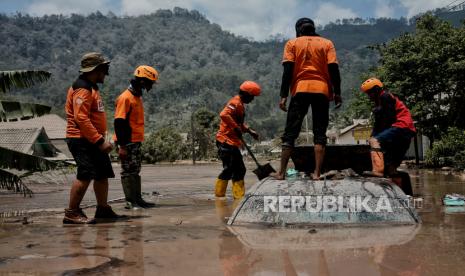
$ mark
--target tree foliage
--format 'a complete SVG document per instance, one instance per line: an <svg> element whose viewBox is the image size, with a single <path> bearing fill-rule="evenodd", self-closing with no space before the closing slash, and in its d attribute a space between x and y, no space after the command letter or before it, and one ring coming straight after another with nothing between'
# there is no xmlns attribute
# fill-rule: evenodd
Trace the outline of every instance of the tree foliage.
<svg viewBox="0 0 465 276"><path fill-rule="evenodd" d="M13 87L20 88L27 88L39 83L45 82L50 79L51 73L44 71L34 71L22 70L20 71L0 71L0 92L6 92Z"/></svg>
<svg viewBox="0 0 465 276"><path fill-rule="evenodd" d="M465 77L465 27L455 28L451 24L436 17L431 14L427 14L417 19L415 32L403 35L393 40L384 46L380 46L381 64L376 73L390 90L400 96L411 110L419 128L433 141L440 138L443 133L447 132L449 127L465 128Z"/></svg>
<svg viewBox="0 0 465 276"><path fill-rule="evenodd" d="M218 114L212 112L205 108L200 108L193 113L191 119L191 128L188 135L188 140L190 141L190 145L191 151L194 156L192 156L193 160L207 159L209 158L216 157L216 148L215 144L216 138L216 133L219 127L219 123Z"/></svg>
<svg viewBox="0 0 465 276"><path fill-rule="evenodd" d="M447 132L443 135L442 140L434 142L432 147L427 153L426 160L426 164L430 166L436 167L449 166L455 167L461 169L465 169L465 131L455 128L449 128Z"/></svg>
<svg viewBox="0 0 465 276"><path fill-rule="evenodd" d="M143 160L149 163L155 163L163 161L175 162L174 161L187 158L186 154L188 153L186 146L181 136L176 129L169 127L165 127L153 133L146 139L142 145L142 152Z"/></svg>

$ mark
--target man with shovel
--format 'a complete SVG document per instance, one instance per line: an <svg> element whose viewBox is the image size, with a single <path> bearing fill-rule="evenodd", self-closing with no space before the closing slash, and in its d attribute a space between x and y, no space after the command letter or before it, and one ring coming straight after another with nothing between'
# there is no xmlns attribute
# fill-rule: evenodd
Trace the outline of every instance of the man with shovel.
<svg viewBox="0 0 465 276"><path fill-rule="evenodd" d="M252 102L255 96L259 96L261 92L261 87L256 83L252 81L245 81L240 86L238 95L234 96L226 105L220 114L221 121L219 130L216 135L218 151L218 154L223 164L223 170L217 178L215 186L215 196L220 197L224 197L227 189L228 181L232 179L232 190L234 199L239 199L243 197L245 193L244 178L246 170L241 153L239 149L243 144L242 133L249 133L256 141L260 137L256 132L244 123L245 113L245 104Z"/></svg>

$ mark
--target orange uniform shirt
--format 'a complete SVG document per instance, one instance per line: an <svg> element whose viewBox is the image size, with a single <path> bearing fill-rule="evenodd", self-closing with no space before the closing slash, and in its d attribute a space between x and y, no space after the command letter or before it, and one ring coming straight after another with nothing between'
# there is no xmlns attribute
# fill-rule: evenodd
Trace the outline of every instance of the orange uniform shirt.
<svg viewBox="0 0 465 276"><path fill-rule="evenodd" d="M115 119L122 119L129 120L129 125L131 129L131 137L130 142L134 143L144 141L144 109L142 99L140 96L134 96L128 88L117 98L116 102L115 115ZM114 141L117 141L116 135L113 136Z"/></svg>
<svg viewBox="0 0 465 276"><path fill-rule="evenodd" d="M221 143L225 143L234 146L239 147L243 144L233 129L240 128L244 133L249 127L244 123L245 113L245 107L239 95L238 95L229 100L229 101L224 108L220 114L221 121L219 131L217 132L216 139Z"/></svg>
<svg viewBox="0 0 465 276"><path fill-rule="evenodd" d="M67 120L66 138L84 138L94 144L106 136L107 128L106 116L102 99L97 88L88 86L90 87L69 88L65 108ZM77 80L82 82L84 80Z"/></svg>
<svg viewBox="0 0 465 276"><path fill-rule="evenodd" d="M291 95L293 96L297 93L320 93L324 94L330 99L332 99L332 88L328 68L328 64L333 63L337 63L336 51L334 45L330 40L317 36L302 36L288 41L285 46L283 56L283 62L294 62L294 68L291 87Z"/></svg>

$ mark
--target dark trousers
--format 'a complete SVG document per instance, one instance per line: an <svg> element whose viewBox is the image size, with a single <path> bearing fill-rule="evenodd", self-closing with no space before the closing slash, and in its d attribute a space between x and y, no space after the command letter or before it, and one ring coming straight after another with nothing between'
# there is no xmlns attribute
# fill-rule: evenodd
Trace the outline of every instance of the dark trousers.
<svg viewBox="0 0 465 276"><path fill-rule="evenodd" d="M304 117L305 117L311 104L312 116L314 140L314 144L326 145L327 141L326 133L329 120L329 100L324 94L316 93L298 93L290 99L291 100L288 111L287 116L285 131L282 137L282 145L288 147L294 147L295 141L299 136Z"/></svg>
<svg viewBox="0 0 465 276"><path fill-rule="evenodd" d="M409 148L411 141L415 134L414 132L408 129L399 128L395 127L390 127L372 136L380 142L381 148L384 153L384 160L385 166L389 166L389 165L397 167L400 165L405 155Z"/></svg>
<svg viewBox="0 0 465 276"><path fill-rule="evenodd" d="M246 168L244 164L242 156L240 151L237 147L229 145L225 143L221 143L217 141L218 153L219 158L222 160L223 166L223 170L218 177L219 179L226 180L231 180L236 181L243 180L246 173Z"/></svg>

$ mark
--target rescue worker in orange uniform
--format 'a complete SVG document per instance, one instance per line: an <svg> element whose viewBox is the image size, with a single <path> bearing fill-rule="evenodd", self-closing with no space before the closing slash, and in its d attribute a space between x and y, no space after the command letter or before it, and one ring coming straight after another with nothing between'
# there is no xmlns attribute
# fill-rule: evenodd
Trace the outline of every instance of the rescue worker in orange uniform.
<svg viewBox="0 0 465 276"><path fill-rule="evenodd" d="M232 190L234 199L239 199L243 197L245 193L244 178L246 170L240 150L242 146L242 137L243 133L249 133L254 139L258 140L259 136L254 130L247 126L244 121L245 115L245 104L252 102L255 97L260 95L261 91L261 87L256 83L252 81L245 81L240 85L238 95L234 96L226 105L220 114L221 121L219 130L216 136L216 142L218 149L218 154L223 164L223 170L217 178L215 186L215 196L220 197L225 197L228 181L232 179Z"/></svg>
<svg viewBox="0 0 465 276"><path fill-rule="evenodd" d="M118 154L121 161L121 181L127 204L125 208L130 209L139 207L146 208L154 207L155 203L147 202L142 198L141 191L141 178L140 174L142 157L141 152L141 144L144 140L144 109L142 99L143 93L150 91L158 79L158 72L152 67L146 65L142 65L137 67L134 73L134 77L130 82L129 87L117 98L116 102L114 126L115 132L114 138L115 142L118 146Z"/></svg>
<svg viewBox="0 0 465 276"><path fill-rule="evenodd" d="M410 143L416 132L411 114L409 110L402 101L392 94L385 90L382 82L376 78L371 78L362 83L361 87L361 91L367 94L371 100L375 105L373 112L375 120L371 137L369 143L371 148L372 168L371 175L380 177L389 176L395 174L409 147Z"/></svg>
<svg viewBox="0 0 465 276"><path fill-rule="evenodd" d="M292 96L287 117L285 130L282 139L282 149L280 170L272 176L282 181L285 177L288 162L293 150L295 142L300 133L303 120L307 114L310 104L312 109L315 159L315 166L312 178L317 180L320 176L321 169L324 158L327 139L326 133L329 120L329 102L334 99L337 109L342 103L339 70L335 47L331 41L322 37L315 33L314 22L308 18L301 18L295 24L296 38L288 41L285 46L283 56L283 71L280 95L281 99L279 105L280 109L287 112L287 98L290 90Z"/></svg>
<svg viewBox="0 0 465 276"><path fill-rule="evenodd" d="M112 146L105 138L107 131L106 116L102 99L99 92L98 84L103 82L108 74L110 61L105 59L101 53L92 52L84 55L81 60L80 75L68 91L65 109L67 122L66 136L68 148L72 154L77 166L77 176L71 187L69 206L65 211L63 223L68 224L84 224L95 223L95 219L89 219L81 209L80 204L91 181L94 180L93 185L97 203L95 218L110 219L120 218L107 203L108 193L108 178L113 178L114 174L108 153L112 150Z"/></svg>

